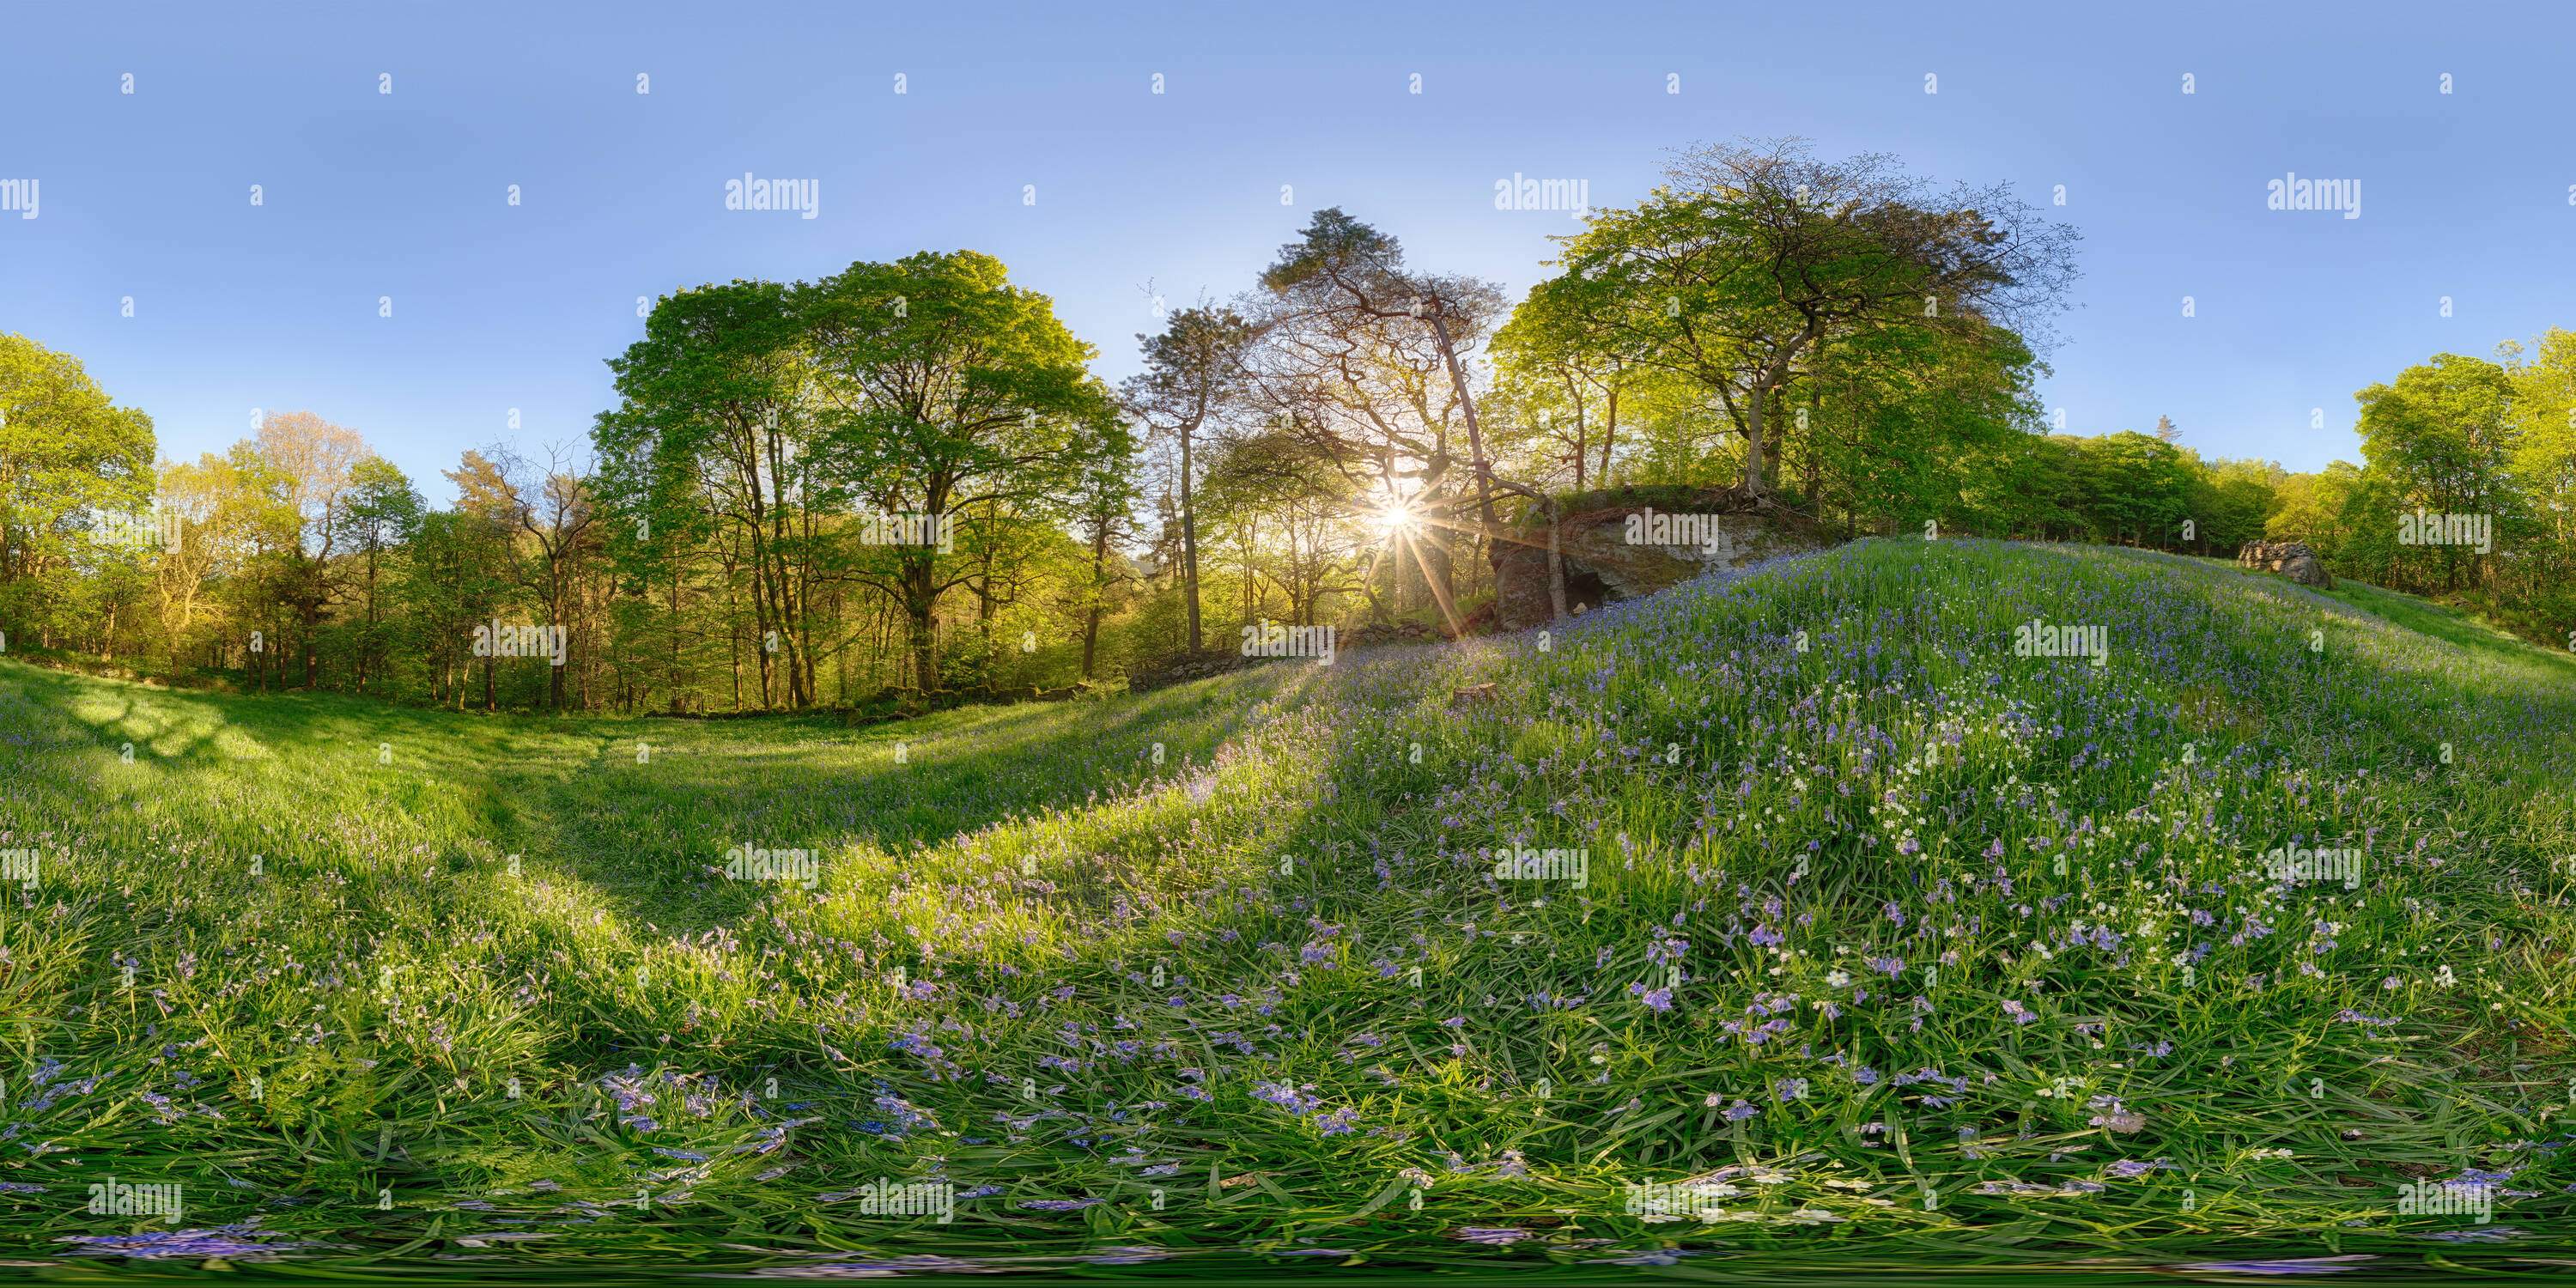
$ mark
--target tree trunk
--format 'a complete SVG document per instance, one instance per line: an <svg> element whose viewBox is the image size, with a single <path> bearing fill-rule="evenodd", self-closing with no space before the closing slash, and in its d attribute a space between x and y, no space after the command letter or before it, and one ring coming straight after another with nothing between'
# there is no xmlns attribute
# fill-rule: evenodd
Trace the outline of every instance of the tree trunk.
<svg viewBox="0 0 2576 1288"><path fill-rule="evenodd" d="M359 652L357 679L357 692L363 695L367 692L373 654L376 644L377 614L377 552L371 548L368 553L368 610L366 635Z"/></svg>
<svg viewBox="0 0 2576 1288"><path fill-rule="evenodd" d="M1195 422L1183 425L1181 436L1182 458L1181 498L1182 508L1182 567L1188 650L1194 655L1204 649L1198 575L1197 547L1195 537L1193 478L1193 433Z"/></svg>
<svg viewBox="0 0 2576 1288"><path fill-rule="evenodd" d="M1418 559L1424 566L1426 587L1449 626L1452 636L1462 634L1463 626L1455 607L1454 584L1454 558L1445 534L1433 533L1425 537L1411 538Z"/></svg>
<svg viewBox="0 0 2576 1288"><path fill-rule="evenodd" d="M1549 585L1553 618L1559 620L1567 617L1566 588L1561 546L1562 516L1554 499L1550 497L1546 503L1546 516L1549 526ZM1496 616L1499 624L1500 612L1498 603Z"/></svg>
<svg viewBox="0 0 2576 1288"><path fill-rule="evenodd" d="M1619 392L1614 384L1606 393L1605 419L1601 441L1601 463L1596 476L1604 487L1608 486L1617 419Z"/></svg>
<svg viewBox="0 0 2576 1288"><path fill-rule="evenodd" d="M1481 445L1480 429L1474 404L1465 384L1462 370L1445 322L1436 305L1430 316L1438 343L1463 412L1476 472L1480 533L1490 544L1497 529L1492 499L1492 471ZM1463 634L1463 626L1444 587L1441 595L1443 611L1450 623L1453 635Z"/></svg>
<svg viewBox="0 0 2576 1288"><path fill-rule="evenodd" d="M1100 597L1104 591L1103 576L1112 520L1103 517L1095 530L1093 546L1093 599L1086 616L1080 676L1086 680L1094 679L1097 636L1102 613ZM1187 448L1185 443L1184 453L1186 469ZM1191 651L1197 652L1195 641ZM1185 539L1187 534L1185 517Z"/></svg>
<svg viewBox="0 0 2576 1288"><path fill-rule="evenodd" d="M1748 497L1759 498L1764 490L1765 411L1768 389L1757 383L1749 393L1746 426L1746 452L1742 485Z"/></svg>
<svg viewBox="0 0 2576 1288"><path fill-rule="evenodd" d="M923 550L907 556L908 565L904 570L904 609L907 622L907 644L913 656L915 686L925 695L937 691L941 681L935 634L935 567L931 550Z"/></svg>

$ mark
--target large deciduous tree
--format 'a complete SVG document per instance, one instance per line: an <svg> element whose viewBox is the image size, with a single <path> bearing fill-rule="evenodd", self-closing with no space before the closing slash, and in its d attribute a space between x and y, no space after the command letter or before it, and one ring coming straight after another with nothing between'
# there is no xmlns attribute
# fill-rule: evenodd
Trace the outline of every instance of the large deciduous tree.
<svg viewBox="0 0 2576 1288"><path fill-rule="evenodd" d="M2510 475L2520 426L2513 412L2515 384L2503 366L2482 359L2442 353L2428 363L2404 369L2393 383L2371 385L2354 395L2362 407L2358 426L2370 474L2382 479L2395 505L2362 532L2384 529L2393 554L2400 507L2421 507L2431 512L2497 515L2507 529L2520 521ZM2440 565L2443 587L2455 589L2463 572L2473 566L2467 552L2445 544L2431 558Z"/></svg>
<svg viewBox="0 0 2576 1288"><path fill-rule="evenodd" d="M919 253L893 263L864 262L794 292L813 378L813 416L824 429L817 444L818 500L837 505L860 503L887 513L921 513L947 524L975 510L1050 511L1081 492L1088 471L1131 454L1130 437L1109 392L1086 368L1094 353L1056 318L1047 296L1011 285L1003 263L979 252ZM936 614L942 592L980 575L971 561L943 560L935 545L885 545L857 576L895 598L905 615L916 684L925 692L941 687Z"/></svg>
<svg viewBox="0 0 2576 1288"><path fill-rule="evenodd" d="M600 417L594 438L607 472L601 484L625 518L678 535L693 523L671 509L695 510L746 550L752 571L754 632L764 695L771 691L774 667L784 664L790 705L810 704L812 647L805 604L813 535L809 473L817 453L807 321L785 285L739 280L675 293L659 301L648 319L646 337L610 363L623 404ZM784 647L775 655L766 646L774 634Z"/></svg>
<svg viewBox="0 0 2576 1288"><path fill-rule="evenodd" d="M1668 183L1633 208L1600 213L1587 231L1563 238L1562 274L1536 287L1525 310L1559 349L1590 348L1693 380L1723 408L1743 443L1742 490L1757 499L1769 490L1767 467L1782 393L1811 372L1821 350L1840 336L1889 328L1972 332L1991 325L2015 330L2031 344L2073 277L2073 229L2046 222L2005 188L1937 190L1883 154L1819 161L1801 139L1694 147L1667 168Z"/></svg>
<svg viewBox="0 0 2576 1288"><path fill-rule="evenodd" d="M1419 272L1407 267L1400 242L1334 207L1322 210L1261 275L1261 294L1252 301L1264 333L1255 360L1260 389L1272 415L1316 445L1358 488L1375 494L1379 506L1406 514L1397 539L1412 552L1453 631L1463 626L1455 607L1452 544L1440 529L1466 527L1453 512L1472 500L1474 533L1488 543L1508 539L1497 519L1493 497L1499 489L1546 501L1534 487L1497 478L1478 422L1467 360L1505 313L1501 290L1479 279ZM1450 475L1463 464L1473 482L1471 496L1461 498ZM1452 434L1466 438L1463 460Z"/></svg>

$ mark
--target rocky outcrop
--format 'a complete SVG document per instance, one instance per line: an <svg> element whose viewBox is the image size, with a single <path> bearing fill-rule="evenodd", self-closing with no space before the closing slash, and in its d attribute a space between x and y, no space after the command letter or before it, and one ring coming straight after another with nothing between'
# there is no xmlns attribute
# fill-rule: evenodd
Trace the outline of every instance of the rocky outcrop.
<svg viewBox="0 0 2576 1288"><path fill-rule="evenodd" d="M1560 539L1566 584L1566 612L1649 595L1718 567L1734 568L1833 544L1812 521L1778 506L1749 501L1733 488L1683 493L1661 488L1650 492L1591 493L1566 499ZM1549 532L1534 506L1510 539L1496 546L1498 625L1507 630L1543 624L1553 617L1548 584Z"/></svg>
<svg viewBox="0 0 2576 1288"><path fill-rule="evenodd" d="M2309 546L2300 542L2259 540L2246 543L2240 550L2238 560L2240 567L2272 572L2298 584L2319 589L2333 589L2336 583L2324 568L2321 560Z"/></svg>

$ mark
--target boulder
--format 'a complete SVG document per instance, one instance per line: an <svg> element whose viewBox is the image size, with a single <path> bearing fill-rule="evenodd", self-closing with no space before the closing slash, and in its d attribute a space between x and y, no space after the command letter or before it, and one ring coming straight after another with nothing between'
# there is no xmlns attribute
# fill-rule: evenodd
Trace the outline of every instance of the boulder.
<svg viewBox="0 0 2576 1288"><path fill-rule="evenodd" d="M2240 567L2271 572L2299 584L2319 589L2334 589L2335 582L2311 547L2302 542L2258 540L2246 543L2241 549L2238 559Z"/></svg>
<svg viewBox="0 0 2576 1288"><path fill-rule="evenodd" d="M2332 589L2336 583L2312 554L2288 559L2279 570L2281 575L2299 584L2320 589Z"/></svg>
<svg viewBox="0 0 2576 1288"><path fill-rule="evenodd" d="M1717 568L1739 568L1778 556L1819 549L1833 544L1811 520L1779 506L1745 498L1736 488L1690 492L1656 489L1649 496L1633 491L1590 493L1560 500L1565 509L1559 543L1564 566L1566 611L1593 608L1654 593ZM1548 583L1549 532L1535 505L1507 540L1496 543L1498 625L1507 630L1545 624L1553 615ZM1698 536L1676 545L1654 545L1643 522L1658 514L1690 516ZM1648 540L1632 544L1628 539L1633 515Z"/></svg>

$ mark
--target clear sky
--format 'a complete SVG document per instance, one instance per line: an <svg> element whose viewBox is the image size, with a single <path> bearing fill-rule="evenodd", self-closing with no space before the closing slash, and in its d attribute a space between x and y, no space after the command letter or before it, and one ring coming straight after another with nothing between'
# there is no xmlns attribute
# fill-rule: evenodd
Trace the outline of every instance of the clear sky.
<svg viewBox="0 0 2576 1288"><path fill-rule="evenodd" d="M0 211L0 326L79 357L114 398L155 416L165 457L221 450L250 430L252 408L310 410L358 430L436 500L453 494L436 473L472 445L579 441L613 399L605 360L642 334L635 297L737 276L795 280L930 248L986 250L1055 304L1112 380L1132 370L1153 287L1170 301L1237 292L1316 209L1335 204L1401 238L1416 266L1529 287L1568 215L1494 210L1494 181L1513 175L1586 180L1596 206L1636 201L1673 147L1737 136L1807 135L1827 155L1884 150L1940 181L2007 182L2083 232L2080 281L2042 395L2074 434L2150 429L2167 414L2204 455L2271 457L2296 470L2358 457L2352 393L2438 351L2488 355L2499 341L2576 323L2576 142L2569 129L2576 10L2563 5L1677 5L1368 3L1111 5L355 4L274 7L0 3L0 179L39 180L38 218ZM724 180L744 175L816 180L818 216L724 209ZM2359 181L2360 215L2266 209L2266 181L2287 175Z"/></svg>

